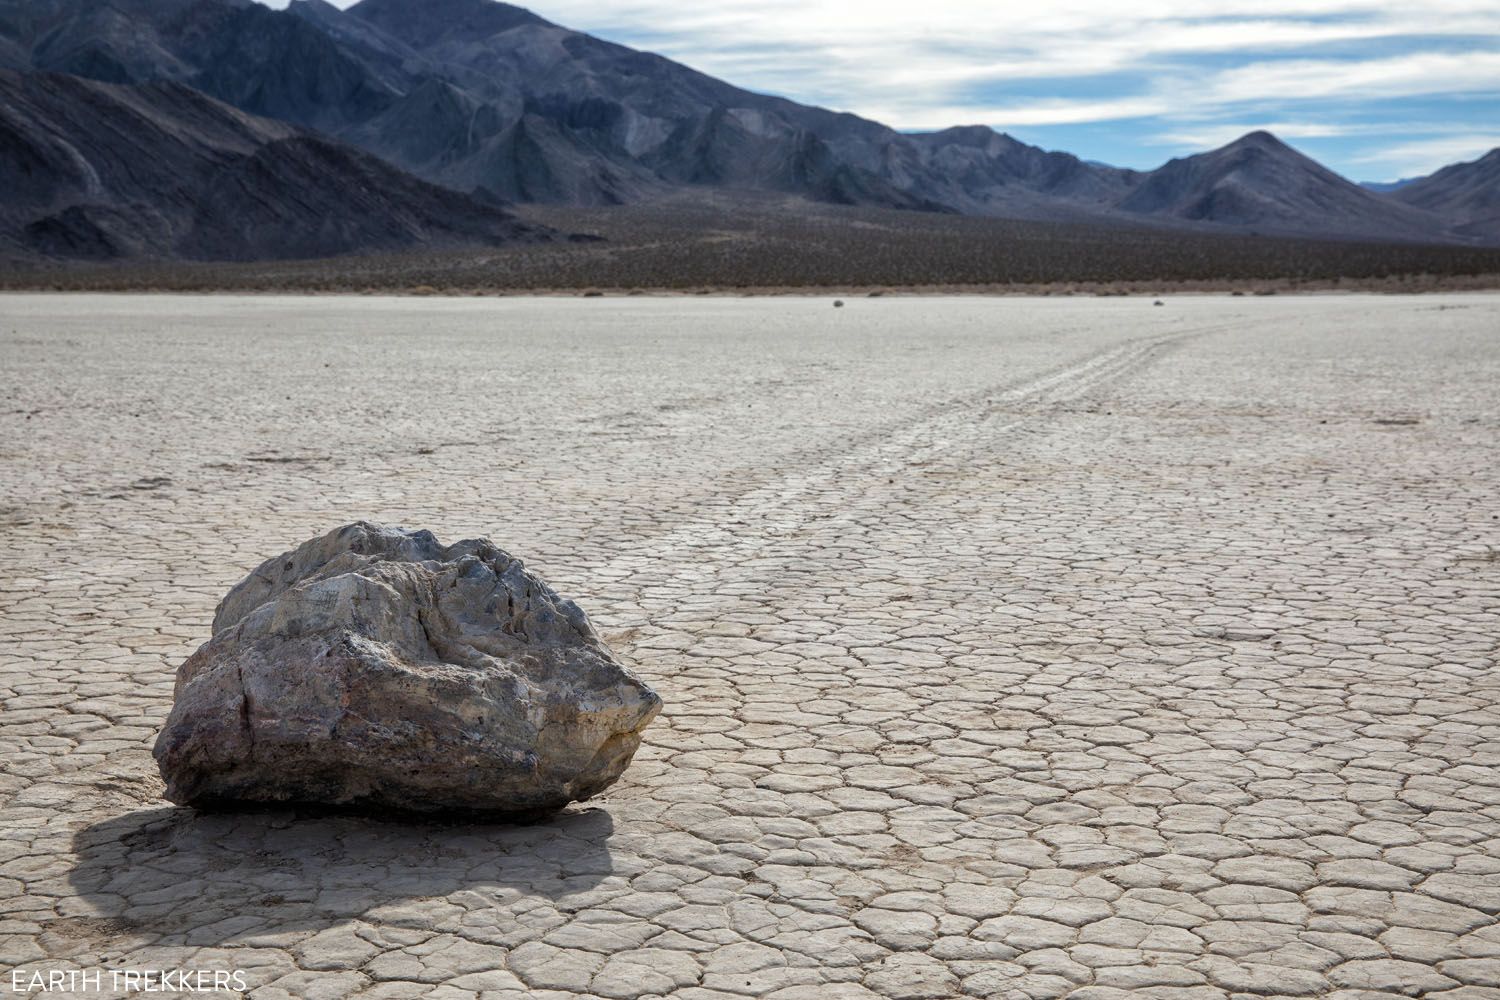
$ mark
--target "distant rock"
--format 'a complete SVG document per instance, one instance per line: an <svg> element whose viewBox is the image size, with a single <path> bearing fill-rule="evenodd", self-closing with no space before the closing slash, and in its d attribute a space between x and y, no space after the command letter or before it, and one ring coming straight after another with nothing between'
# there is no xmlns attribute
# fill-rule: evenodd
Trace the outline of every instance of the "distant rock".
<svg viewBox="0 0 1500 1000"><path fill-rule="evenodd" d="M409 812L537 814L595 795L618 779L639 745L641 732L660 710L660 697L609 653L576 603L562 598L515 559L482 538L443 546L432 534L361 522L341 528L266 562L230 591L216 611L212 638L178 668L174 705L153 751L173 801L183 804L294 803Z"/></svg>

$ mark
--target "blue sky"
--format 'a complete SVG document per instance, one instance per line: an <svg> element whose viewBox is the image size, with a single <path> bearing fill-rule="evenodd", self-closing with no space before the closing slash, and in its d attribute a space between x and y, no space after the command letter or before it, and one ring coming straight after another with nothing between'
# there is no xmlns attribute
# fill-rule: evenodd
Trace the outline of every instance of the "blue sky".
<svg viewBox="0 0 1500 1000"><path fill-rule="evenodd" d="M1124 166L1148 168L1174 157L1216 146L1253 129L1266 128L1343 174L1361 181L1420 175L1500 146L1500 0L1431 0L1422 4L1337 0L1042 0L1028 4L994 0L864 0L538 0L530 9L560 24L668 56L738 85L860 114L906 130L987 124L1029 142Z"/></svg>

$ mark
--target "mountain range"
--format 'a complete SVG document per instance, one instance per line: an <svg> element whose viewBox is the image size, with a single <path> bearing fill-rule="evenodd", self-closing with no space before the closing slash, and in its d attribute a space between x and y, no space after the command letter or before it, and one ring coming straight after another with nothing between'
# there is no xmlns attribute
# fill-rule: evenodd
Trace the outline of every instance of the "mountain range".
<svg viewBox="0 0 1500 1000"><path fill-rule="evenodd" d="M1355 185L1262 131L1148 172L1125 170L1034 147L981 125L907 134L869 120L741 89L666 59L558 26L524 9L488 0L364 0L343 11L321 0L296 0L284 11L247 0L0 0L0 132L0 184L13 191L0 206L0 238L49 256L159 255L235 259L548 238L513 218L508 209L524 203L595 206L643 202L691 189L780 193L819 202L1019 219L1401 242L1500 245L1500 151L1385 192ZM231 179L239 201L217 197Z"/></svg>

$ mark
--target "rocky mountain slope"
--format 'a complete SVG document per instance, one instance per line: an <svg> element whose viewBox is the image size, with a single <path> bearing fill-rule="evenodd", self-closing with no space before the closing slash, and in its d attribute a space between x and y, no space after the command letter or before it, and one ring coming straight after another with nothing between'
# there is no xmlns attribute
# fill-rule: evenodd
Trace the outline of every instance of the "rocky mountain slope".
<svg viewBox="0 0 1500 1000"><path fill-rule="evenodd" d="M1453 164L1431 175L1406 184L1394 192L1393 197L1404 203L1437 215L1451 222L1460 233L1476 237L1488 243L1500 244L1500 147L1475 161Z"/></svg>
<svg viewBox="0 0 1500 1000"><path fill-rule="evenodd" d="M1385 239L1422 240L1441 227L1431 216L1357 186L1293 149L1269 133L1259 130L1211 152L1175 159L1147 175L1117 204L1121 210L1157 219L1207 223L1274 233L1334 234Z"/></svg>
<svg viewBox="0 0 1500 1000"><path fill-rule="evenodd" d="M71 76L0 70L0 244L11 251L63 258L103 259L154 256L212 260L308 258L348 253L504 243L548 238L550 230L520 222L503 210L411 176L370 155L287 124L246 114L179 83L113 84Z"/></svg>

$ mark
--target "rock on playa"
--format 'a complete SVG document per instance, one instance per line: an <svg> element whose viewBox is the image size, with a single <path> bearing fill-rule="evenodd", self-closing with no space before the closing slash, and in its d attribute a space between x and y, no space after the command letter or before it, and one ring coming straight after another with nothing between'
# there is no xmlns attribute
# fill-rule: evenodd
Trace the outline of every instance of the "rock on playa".
<svg viewBox="0 0 1500 1000"><path fill-rule="evenodd" d="M217 609L212 636L178 671L173 708L153 750L172 802L197 805L292 802L423 812L541 813L598 794L620 776L639 745L641 732L662 707L658 695L611 655L577 605L562 598L515 559L483 538L442 546L432 534L361 522L345 526L266 562L230 591Z"/></svg>

